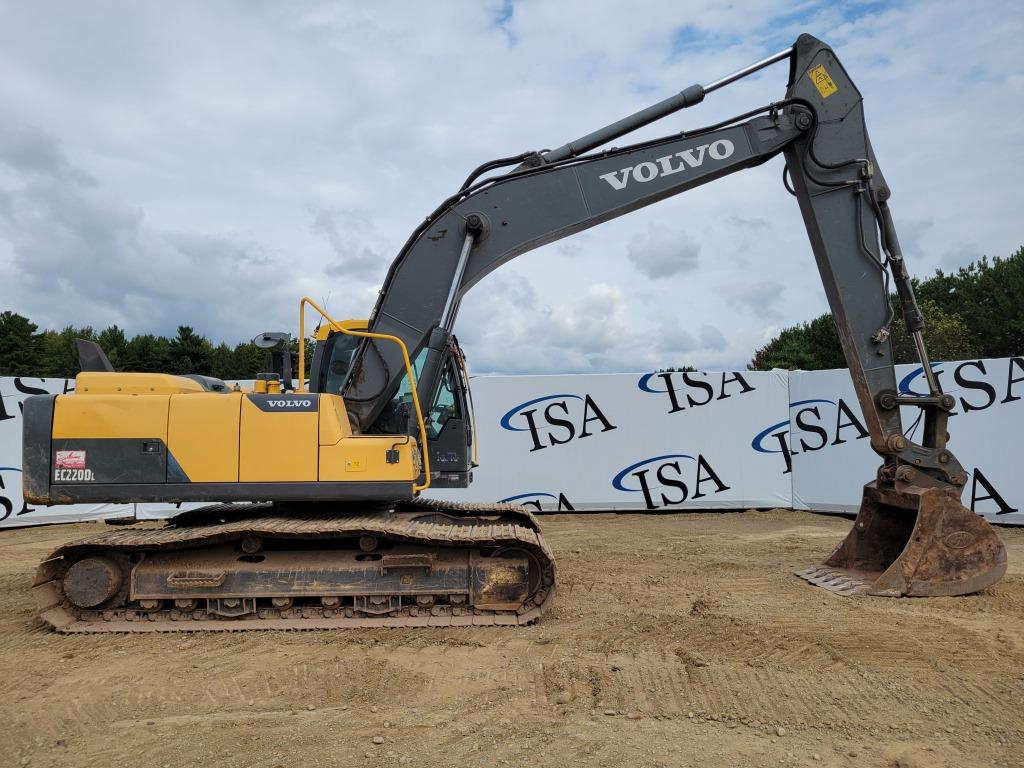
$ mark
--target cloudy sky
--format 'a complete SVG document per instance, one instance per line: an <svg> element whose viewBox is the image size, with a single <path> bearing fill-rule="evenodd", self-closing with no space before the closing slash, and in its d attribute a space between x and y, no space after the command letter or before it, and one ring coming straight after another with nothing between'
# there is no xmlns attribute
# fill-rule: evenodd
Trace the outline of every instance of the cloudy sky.
<svg viewBox="0 0 1024 768"><path fill-rule="evenodd" d="M234 343L267 329L297 329L296 304L303 293L325 300L335 316L366 317L388 265L412 229L482 161L561 144L698 82L705 83L784 47L806 30L832 44L864 94L872 141L893 193L892 206L911 271L922 277L988 255L1006 255L1022 245L1024 16L1020 2L834 2L673 0L623 3L590 0L369 3L176 2L170 3L0 2L0 307L28 315L42 327L119 324L130 333L168 333L185 323L211 338ZM827 309L795 202L781 187L781 157L772 162L524 255L487 278L466 297L457 328L475 372L630 372L686 363L705 368L741 367L776 331ZM784 96L786 69L779 64L641 132L637 140L709 124Z"/></svg>

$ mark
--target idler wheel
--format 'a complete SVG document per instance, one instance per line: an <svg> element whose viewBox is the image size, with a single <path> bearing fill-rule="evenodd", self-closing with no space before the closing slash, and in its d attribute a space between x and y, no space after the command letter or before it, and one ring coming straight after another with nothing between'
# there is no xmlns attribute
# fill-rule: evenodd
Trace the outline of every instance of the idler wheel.
<svg viewBox="0 0 1024 768"><path fill-rule="evenodd" d="M122 585L123 576L120 566L114 561L104 556L86 557L73 564L68 570L63 581L64 594L76 606L82 608L92 608L109 600L117 594Z"/></svg>

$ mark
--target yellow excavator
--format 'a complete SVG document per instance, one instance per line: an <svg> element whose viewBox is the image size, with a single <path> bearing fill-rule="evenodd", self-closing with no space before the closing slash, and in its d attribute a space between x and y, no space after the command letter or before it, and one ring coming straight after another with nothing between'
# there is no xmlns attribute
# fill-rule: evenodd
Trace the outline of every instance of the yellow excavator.
<svg viewBox="0 0 1024 768"><path fill-rule="evenodd" d="M957 595L984 589L1006 572L1006 550L989 525L959 502L968 474L947 447L947 421L954 404L932 373L922 335L923 324L887 204L890 194L867 137L861 95L830 47L806 34L791 47L709 84L696 86L556 149L504 158L483 164L415 230L393 262L369 321L338 321L307 297L300 302L298 378L263 373L249 392L206 377L114 372L98 345L80 344L81 369L74 394L30 396L24 404L24 495L31 503L127 502L212 502L176 516L165 527L106 532L61 546L40 565L32 590L42 618L60 631L76 632L529 624L544 613L555 594L556 566L535 518L520 506L429 501L420 494L430 488L467 487L475 464L473 422L464 357L452 332L462 296L491 271L523 252L784 154L784 186L797 198L874 450L883 458L875 479L867 484L854 528L823 564L797 574L838 594ZM776 62L789 62L786 97L714 125L612 149L597 149L644 125L702 101L709 94ZM897 391L890 340L892 285L927 379L929 394L911 397ZM903 432L900 407L921 408L925 427L919 444ZM306 387L305 316L312 310L320 315L316 346Z"/></svg>

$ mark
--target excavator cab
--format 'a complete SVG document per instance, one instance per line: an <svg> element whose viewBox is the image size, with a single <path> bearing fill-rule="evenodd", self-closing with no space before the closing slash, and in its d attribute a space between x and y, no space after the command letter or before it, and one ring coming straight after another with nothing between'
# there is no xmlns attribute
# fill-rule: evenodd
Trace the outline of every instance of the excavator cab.
<svg viewBox="0 0 1024 768"><path fill-rule="evenodd" d="M447 347L437 387L424 413L432 488L466 488L472 480L472 467L476 465L474 451L474 422L465 357L454 336ZM341 395L351 367L362 339L341 332L329 331L314 353L310 383L312 391ZM403 376L394 394L386 403L369 431L378 434L416 434L417 427L412 400L412 389L408 377ZM413 375L419 378L427 352L424 348L412 362Z"/></svg>

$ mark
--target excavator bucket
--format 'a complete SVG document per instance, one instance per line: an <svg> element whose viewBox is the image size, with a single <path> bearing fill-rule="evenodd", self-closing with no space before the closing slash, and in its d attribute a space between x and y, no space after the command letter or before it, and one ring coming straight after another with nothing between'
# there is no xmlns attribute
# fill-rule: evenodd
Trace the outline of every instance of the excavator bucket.
<svg viewBox="0 0 1024 768"><path fill-rule="evenodd" d="M822 564L795 573L801 578L838 594L847 595L863 594L879 596L950 596L974 593L998 581L1007 569L1007 558L1004 545L990 525L983 518L962 505L957 496L942 489L912 487L908 490L880 490L873 481L865 487L861 508L851 531Z"/></svg>

